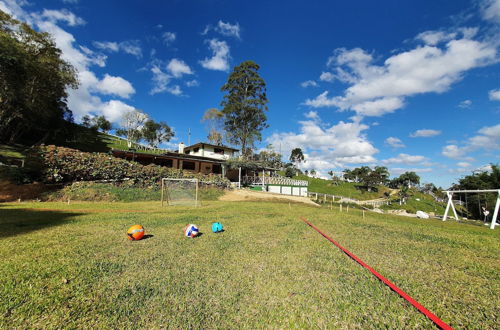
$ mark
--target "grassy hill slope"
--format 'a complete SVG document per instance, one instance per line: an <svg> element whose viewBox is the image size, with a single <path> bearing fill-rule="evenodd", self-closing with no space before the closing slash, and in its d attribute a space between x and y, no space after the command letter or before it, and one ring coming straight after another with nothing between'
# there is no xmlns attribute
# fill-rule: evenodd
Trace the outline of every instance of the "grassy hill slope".
<svg viewBox="0 0 500 330"><path fill-rule="evenodd" d="M326 180L318 178L311 178L305 175L298 175L293 178L299 180L304 180L309 182L308 191L315 192L341 196L348 197L360 200L368 200L380 198L384 198L384 193L392 190L388 188L383 186L378 186L376 191L368 192L365 190L360 189L361 185L362 184L356 183L343 182L338 185L334 185L331 180Z"/></svg>

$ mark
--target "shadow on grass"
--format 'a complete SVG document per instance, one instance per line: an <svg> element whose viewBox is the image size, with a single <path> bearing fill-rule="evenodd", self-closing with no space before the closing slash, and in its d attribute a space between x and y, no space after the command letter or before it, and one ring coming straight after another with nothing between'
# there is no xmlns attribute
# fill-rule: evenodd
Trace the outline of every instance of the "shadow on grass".
<svg viewBox="0 0 500 330"><path fill-rule="evenodd" d="M71 217L83 215L83 213L56 211L51 211L31 209L11 209L3 207L0 203L0 226L2 233L0 239L23 234L49 227L57 226L69 221Z"/></svg>

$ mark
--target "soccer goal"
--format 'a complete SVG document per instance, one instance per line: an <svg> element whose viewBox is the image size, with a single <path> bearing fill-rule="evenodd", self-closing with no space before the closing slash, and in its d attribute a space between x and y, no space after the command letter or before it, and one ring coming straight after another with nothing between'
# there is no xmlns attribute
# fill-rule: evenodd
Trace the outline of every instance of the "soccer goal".
<svg viewBox="0 0 500 330"><path fill-rule="evenodd" d="M199 184L199 179L183 179L163 178L161 184L161 201L162 207L166 201L168 205L178 205L195 206L199 206L198 192Z"/></svg>

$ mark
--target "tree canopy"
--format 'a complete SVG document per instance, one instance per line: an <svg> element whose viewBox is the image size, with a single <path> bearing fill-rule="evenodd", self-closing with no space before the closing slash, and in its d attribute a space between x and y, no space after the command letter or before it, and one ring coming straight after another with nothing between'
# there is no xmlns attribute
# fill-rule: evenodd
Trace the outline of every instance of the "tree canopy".
<svg viewBox="0 0 500 330"><path fill-rule="evenodd" d="M242 157L248 158L251 156L255 141L262 141L261 131L269 126L266 124L267 118L265 113L268 109L267 105L268 101L266 94L266 87L265 82L258 73L259 65L252 61L246 61L235 67L229 76L228 81L221 87L221 91L226 93L221 104L224 117L224 125L227 136L228 142L241 146Z"/></svg>
<svg viewBox="0 0 500 330"><path fill-rule="evenodd" d="M72 66L61 58L61 50L57 48L53 39L48 33L41 33L34 30L26 24L14 19L0 10L0 141L31 143L42 142L54 137L66 127L66 120L72 121L72 114L66 103L68 88L76 88L78 84L76 72Z"/></svg>

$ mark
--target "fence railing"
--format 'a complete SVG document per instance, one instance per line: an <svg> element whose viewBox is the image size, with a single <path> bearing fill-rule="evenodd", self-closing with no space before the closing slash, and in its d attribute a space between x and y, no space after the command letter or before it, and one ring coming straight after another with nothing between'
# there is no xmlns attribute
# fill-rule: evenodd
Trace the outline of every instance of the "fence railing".
<svg viewBox="0 0 500 330"><path fill-rule="evenodd" d="M302 180L296 180L285 177L279 176L266 177L258 176L242 176L242 184L257 185L263 185L268 184L288 186L301 186L308 187L308 181Z"/></svg>
<svg viewBox="0 0 500 330"><path fill-rule="evenodd" d="M381 200L363 201L343 196L322 193L312 192L308 192L308 197L309 197L316 201L331 202L351 203L361 205L370 205L374 207L378 207L382 205L388 205L389 201L385 200Z"/></svg>

